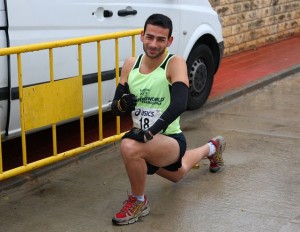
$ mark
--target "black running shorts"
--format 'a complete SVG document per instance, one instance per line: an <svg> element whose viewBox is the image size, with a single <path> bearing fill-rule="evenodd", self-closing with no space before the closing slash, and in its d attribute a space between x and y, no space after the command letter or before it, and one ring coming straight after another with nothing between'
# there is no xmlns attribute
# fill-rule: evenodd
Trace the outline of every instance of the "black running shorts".
<svg viewBox="0 0 300 232"><path fill-rule="evenodd" d="M182 158L184 155L186 151L186 141L185 137L183 133L178 133L180 134L175 134L165 135L173 138L178 142L180 150L180 154L179 158L177 162L164 167L163 168L170 171L177 171L182 165ZM152 165L147 162L147 174L150 175L154 174L159 168L159 167Z"/></svg>

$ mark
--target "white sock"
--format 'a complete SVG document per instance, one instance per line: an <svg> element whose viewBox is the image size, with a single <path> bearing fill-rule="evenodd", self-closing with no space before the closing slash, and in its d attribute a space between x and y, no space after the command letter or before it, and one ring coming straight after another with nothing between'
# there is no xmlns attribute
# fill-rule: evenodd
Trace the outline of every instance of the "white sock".
<svg viewBox="0 0 300 232"><path fill-rule="evenodd" d="M144 196L145 195L139 196L132 195L139 201L144 202L145 199Z"/></svg>
<svg viewBox="0 0 300 232"><path fill-rule="evenodd" d="M212 142L208 142L210 143L207 143L209 147L209 152L208 156L210 156L214 154L215 154L216 150L216 147L215 146Z"/></svg>

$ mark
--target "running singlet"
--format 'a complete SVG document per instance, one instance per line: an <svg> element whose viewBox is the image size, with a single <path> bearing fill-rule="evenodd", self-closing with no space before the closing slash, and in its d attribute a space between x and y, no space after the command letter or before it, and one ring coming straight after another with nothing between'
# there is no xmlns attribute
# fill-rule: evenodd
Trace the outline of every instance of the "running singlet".
<svg viewBox="0 0 300 232"><path fill-rule="evenodd" d="M144 55L139 56L128 77L128 81L130 92L136 96L137 100L137 104L134 111L132 113L133 126L144 130L150 128L168 107L170 103L171 99L171 85L167 79L166 74L166 68L170 59L174 55L168 54L160 66L155 69L155 70L148 74L143 74L139 72L139 70L143 56ZM165 131L161 131L160 133L167 134L176 134L181 132L179 121L181 117L179 117L169 125Z"/></svg>

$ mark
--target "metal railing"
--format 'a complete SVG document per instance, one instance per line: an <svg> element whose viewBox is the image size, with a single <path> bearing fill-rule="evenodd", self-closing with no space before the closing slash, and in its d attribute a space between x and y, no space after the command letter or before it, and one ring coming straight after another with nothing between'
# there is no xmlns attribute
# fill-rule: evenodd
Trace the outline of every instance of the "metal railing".
<svg viewBox="0 0 300 232"><path fill-rule="evenodd" d="M102 101L101 52L101 42L105 40L115 40L115 68L116 86L119 81L119 38L131 37L132 55L136 54L135 36L139 34L142 29L136 29L127 31L71 39L20 46L0 49L0 56L11 55L17 55L17 60L20 109L21 138L22 146L22 165L18 167L8 170L3 171L2 143L0 134L0 181L68 158L88 151L92 149L121 139L124 133L120 133L120 117L116 117L116 134L103 139ZM97 43L98 100L99 140L85 145L84 136L84 122L82 84L82 45L87 43ZM27 87L23 86L22 73L22 54L42 50L48 50L49 58L49 62L50 82ZM27 159L26 138L26 132L35 129L43 127L50 124L52 128L52 140L53 154L49 157L43 159L28 163ZM78 76L57 81L54 81L54 72L53 49L76 45L78 48ZM56 128L58 123L75 117L78 117L80 121L80 147L76 148L57 154L57 141ZM47 101L40 100L47 97ZM65 99L61 103L59 99ZM56 110L48 110L55 107ZM51 99L48 98L50 93Z"/></svg>

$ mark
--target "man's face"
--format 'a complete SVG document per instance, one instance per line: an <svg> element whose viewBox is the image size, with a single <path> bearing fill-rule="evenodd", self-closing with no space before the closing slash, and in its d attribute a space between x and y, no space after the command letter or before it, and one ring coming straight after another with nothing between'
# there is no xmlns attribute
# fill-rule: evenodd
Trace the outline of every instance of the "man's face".
<svg viewBox="0 0 300 232"><path fill-rule="evenodd" d="M169 30L170 29L163 28L161 27L148 24L145 31L141 33L141 40L143 43L143 48L145 52L146 55L150 58L157 58L164 54L166 48L170 46L173 40L173 37L168 38Z"/></svg>

